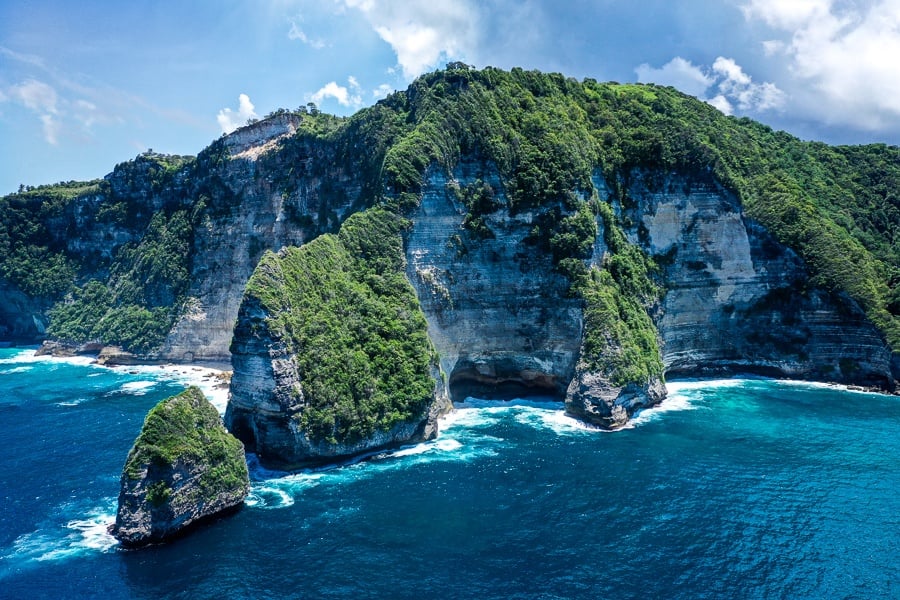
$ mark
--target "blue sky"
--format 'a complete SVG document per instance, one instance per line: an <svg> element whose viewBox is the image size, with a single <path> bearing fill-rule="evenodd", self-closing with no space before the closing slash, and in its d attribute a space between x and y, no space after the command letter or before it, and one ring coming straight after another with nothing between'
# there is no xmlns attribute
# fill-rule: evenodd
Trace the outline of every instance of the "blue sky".
<svg viewBox="0 0 900 600"><path fill-rule="evenodd" d="M606 81L651 81L675 86L731 114L749 116L802 137L836 143L900 142L900 0L412 0L132 0L125 2L22 0L0 0L0 195L26 185L100 177L144 150L194 155L214 139L252 117L314 101L327 112L350 114L395 89L403 89L418 75L456 59L481 67L538 69Z"/></svg>

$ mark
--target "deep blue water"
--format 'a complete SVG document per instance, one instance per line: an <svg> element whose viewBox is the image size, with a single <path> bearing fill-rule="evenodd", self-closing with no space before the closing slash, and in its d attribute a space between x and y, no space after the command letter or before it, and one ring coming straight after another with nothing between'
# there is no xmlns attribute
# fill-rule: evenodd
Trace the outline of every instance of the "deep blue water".
<svg viewBox="0 0 900 600"><path fill-rule="evenodd" d="M129 552L119 550L103 530L113 517L120 469L146 412L158 401L184 388L162 372L141 368L137 373L33 358L19 350L0 350L0 598L889 598L900 594L900 398L761 380L677 383L661 409L644 412L630 429L608 434L578 425L554 403L469 403L446 420L440 438L372 461L321 472L286 475L253 468L253 492L243 511L167 546Z"/></svg>

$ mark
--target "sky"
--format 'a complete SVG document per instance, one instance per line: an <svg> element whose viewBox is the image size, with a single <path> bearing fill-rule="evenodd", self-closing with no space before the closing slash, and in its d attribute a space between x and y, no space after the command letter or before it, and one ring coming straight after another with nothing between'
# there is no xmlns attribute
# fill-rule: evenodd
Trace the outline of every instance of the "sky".
<svg viewBox="0 0 900 600"><path fill-rule="evenodd" d="M347 116L450 61L509 69L516 66L601 81L650 82L674 86L730 114L750 117L804 139L838 143L900 143L900 0L137 0L106 2L91 0L0 0L0 194L14 192L19 186L101 178L117 164L148 150L173 154L195 154L225 132L280 108L292 109L314 101L322 111Z"/></svg>

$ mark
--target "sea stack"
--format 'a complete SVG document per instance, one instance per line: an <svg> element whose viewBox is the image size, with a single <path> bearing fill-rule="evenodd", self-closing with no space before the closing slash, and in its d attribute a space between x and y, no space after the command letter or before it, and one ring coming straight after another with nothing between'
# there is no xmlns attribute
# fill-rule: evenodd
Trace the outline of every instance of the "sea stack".
<svg viewBox="0 0 900 600"><path fill-rule="evenodd" d="M109 530L124 547L131 548L168 541L199 522L240 508L249 491L249 476L242 444L225 430L217 411L204 396L200 388L192 387L179 394L162 401L150 411L128 456L122 473L116 520Z"/></svg>

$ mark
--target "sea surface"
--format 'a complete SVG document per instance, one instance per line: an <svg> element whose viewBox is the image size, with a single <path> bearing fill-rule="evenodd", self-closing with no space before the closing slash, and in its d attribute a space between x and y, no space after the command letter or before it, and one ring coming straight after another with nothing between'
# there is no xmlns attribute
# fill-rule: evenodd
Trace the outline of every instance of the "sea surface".
<svg viewBox="0 0 900 600"><path fill-rule="evenodd" d="M331 470L288 474L264 470L251 458L252 492L242 511L166 546L123 552L104 531L114 517L120 470L147 411L158 401L181 390L192 377L156 368L106 369L80 360L38 359L28 350L0 348L0 598L46 598L354 598L900 598L900 398L813 385L750 379L669 383L670 395L660 408L641 413L630 428L612 434L591 429L565 416L558 403L530 401L501 403L469 400L443 421L439 439Z"/></svg>

